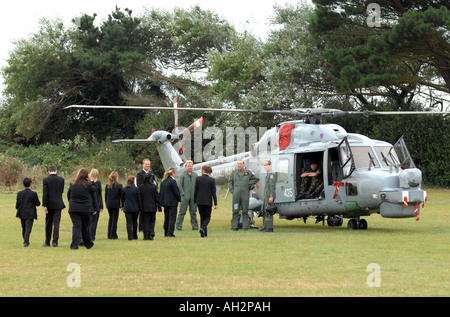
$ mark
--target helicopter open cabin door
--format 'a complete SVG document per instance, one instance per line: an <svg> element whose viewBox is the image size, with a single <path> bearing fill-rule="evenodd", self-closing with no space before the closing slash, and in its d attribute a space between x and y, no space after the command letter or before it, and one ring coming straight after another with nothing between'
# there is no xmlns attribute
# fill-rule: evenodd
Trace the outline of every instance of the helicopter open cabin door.
<svg viewBox="0 0 450 317"><path fill-rule="evenodd" d="M292 154L288 155L279 155L276 168L277 172L276 195L276 203L294 202L295 200L294 172L294 166L293 155Z"/></svg>

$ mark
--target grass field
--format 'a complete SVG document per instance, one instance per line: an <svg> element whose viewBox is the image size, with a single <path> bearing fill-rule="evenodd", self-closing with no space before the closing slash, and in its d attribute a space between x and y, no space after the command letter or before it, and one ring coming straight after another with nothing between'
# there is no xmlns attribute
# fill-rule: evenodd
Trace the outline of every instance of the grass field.
<svg viewBox="0 0 450 317"><path fill-rule="evenodd" d="M331 227L314 224L314 219L309 219L306 224L299 220L288 221L275 218L275 233L262 233L256 230L234 232L229 230L231 217L230 198L225 202L222 189L218 209L214 210L208 232L208 238L200 238L198 231L191 231L188 215L185 221L184 230L176 233L176 238L164 238L162 229L163 213L157 213L156 236L154 241L143 241L141 233L138 241L128 241L126 237L125 218L122 211L119 218L119 240L106 240L108 215L106 210L101 214L95 244L91 250L84 249L70 250L72 224L66 208L62 215L59 247L43 248L45 214L42 207L38 207L38 219L34 224L28 249L22 246L20 219L15 218L15 194L0 194L0 296L191 296L236 297L360 296L450 296L450 263L450 190L428 190L428 204L422 209L419 223L414 218L402 219L385 219L378 215L367 217L369 229L365 231L347 231L345 221L343 227ZM68 287L67 280L70 274L66 267L73 262L81 266L81 287ZM372 271L366 271L371 262L379 265L380 287L368 287L367 280ZM257 218L256 225L261 225L261 218Z"/></svg>

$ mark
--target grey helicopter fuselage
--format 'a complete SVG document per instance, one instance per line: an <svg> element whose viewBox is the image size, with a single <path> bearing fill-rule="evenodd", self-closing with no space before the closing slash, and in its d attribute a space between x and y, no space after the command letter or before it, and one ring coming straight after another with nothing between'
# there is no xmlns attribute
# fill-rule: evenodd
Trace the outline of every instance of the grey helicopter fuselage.
<svg viewBox="0 0 450 317"><path fill-rule="evenodd" d="M420 209L419 204L426 200L426 193L421 188L421 171L415 168L402 169L398 158L390 143L371 139L362 135L348 133L337 124L312 124L301 121L287 121L267 131L258 142L250 146L250 151L193 165L195 171L199 173L202 165L210 165L213 169L212 177L216 178L216 183L219 187L227 182L232 171L236 169L236 160L243 160L247 168L254 172L261 180L252 191L249 209L256 211L260 210L263 200L265 171L262 164L269 159L272 164L272 171L277 173L276 194L275 203L281 218L292 219L313 216L332 216L337 215L347 218L357 218L379 212L383 217L394 218L417 217ZM322 197L313 199L296 199L300 191L301 174L309 169L311 160L319 161L322 169L324 188ZM156 144L164 167L175 166L179 172L183 171L185 163L171 144L170 140L173 135L164 131L155 131L148 140Z"/></svg>

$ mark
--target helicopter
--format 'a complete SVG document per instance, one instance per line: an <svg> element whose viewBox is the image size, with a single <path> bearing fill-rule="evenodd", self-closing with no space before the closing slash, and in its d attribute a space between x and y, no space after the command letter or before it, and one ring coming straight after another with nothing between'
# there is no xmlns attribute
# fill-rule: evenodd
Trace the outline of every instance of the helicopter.
<svg viewBox="0 0 450 317"><path fill-rule="evenodd" d="M424 114L429 115L449 114L450 112L412 111L344 111L336 109L323 109L305 108L286 110L241 109L195 108L178 108L175 99L173 107L123 106L93 106L73 105L65 108L139 109L154 110L174 110L175 118L175 133L164 131L153 131L148 139L116 139L112 143L151 143L155 144L165 169L172 166L176 168L178 174L185 169L185 161L179 151L174 148L188 134L203 124L203 117L184 130L178 128L178 111L206 111L249 112L257 115L265 113L292 117L296 120L282 122L267 130L256 143L251 144L249 151L194 164L193 170L199 173L202 166L211 165L219 194L222 185L226 184L232 171L236 169L236 161L244 161L246 168L252 170L260 180L265 179L264 161L269 160L276 175L276 197L274 204L280 218L290 220L298 218L305 222L310 217L316 217L316 223L321 222L331 227L339 227L343 225L344 218L348 219L347 230L368 229L367 219L362 218L376 213L386 218L405 218L412 217L419 221L420 211L427 201L427 192L421 189L422 173L415 165L402 136L394 145L359 134L349 133L337 124L322 123L322 119L353 115L369 116L374 115ZM301 174L307 170L313 161L318 163L322 170L323 191L317 198L301 198L300 191ZM264 182L260 181L251 191L249 203L249 212L259 213L263 205Z"/></svg>

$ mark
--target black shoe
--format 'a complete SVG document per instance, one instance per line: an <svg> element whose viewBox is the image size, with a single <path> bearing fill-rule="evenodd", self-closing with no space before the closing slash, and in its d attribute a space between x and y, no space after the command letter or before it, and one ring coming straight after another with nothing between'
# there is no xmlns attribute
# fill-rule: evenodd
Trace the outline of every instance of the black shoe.
<svg viewBox="0 0 450 317"><path fill-rule="evenodd" d="M58 243L56 242L52 242L52 246L54 247L58 247Z"/></svg>
<svg viewBox="0 0 450 317"><path fill-rule="evenodd" d="M28 242L27 243L23 243L23 247L27 247L31 244Z"/></svg>
<svg viewBox="0 0 450 317"><path fill-rule="evenodd" d="M271 228L267 228L263 230L261 231L263 232L273 232L273 229Z"/></svg>
<svg viewBox="0 0 450 317"><path fill-rule="evenodd" d="M309 192L307 191L302 191L296 196L296 200L305 199L309 197Z"/></svg>
<svg viewBox="0 0 450 317"><path fill-rule="evenodd" d="M311 191L310 198L318 198L320 193L317 191L313 191L312 193Z"/></svg>
<svg viewBox="0 0 450 317"><path fill-rule="evenodd" d="M48 244L45 242L41 245L44 247L50 247L50 244Z"/></svg>
<svg viewBox="0 0 450 317"><path fill-rule="evenodd" d="M199 229L201 230L199 231L202 238L205 237L205 233L203 229Z"/></svg>

